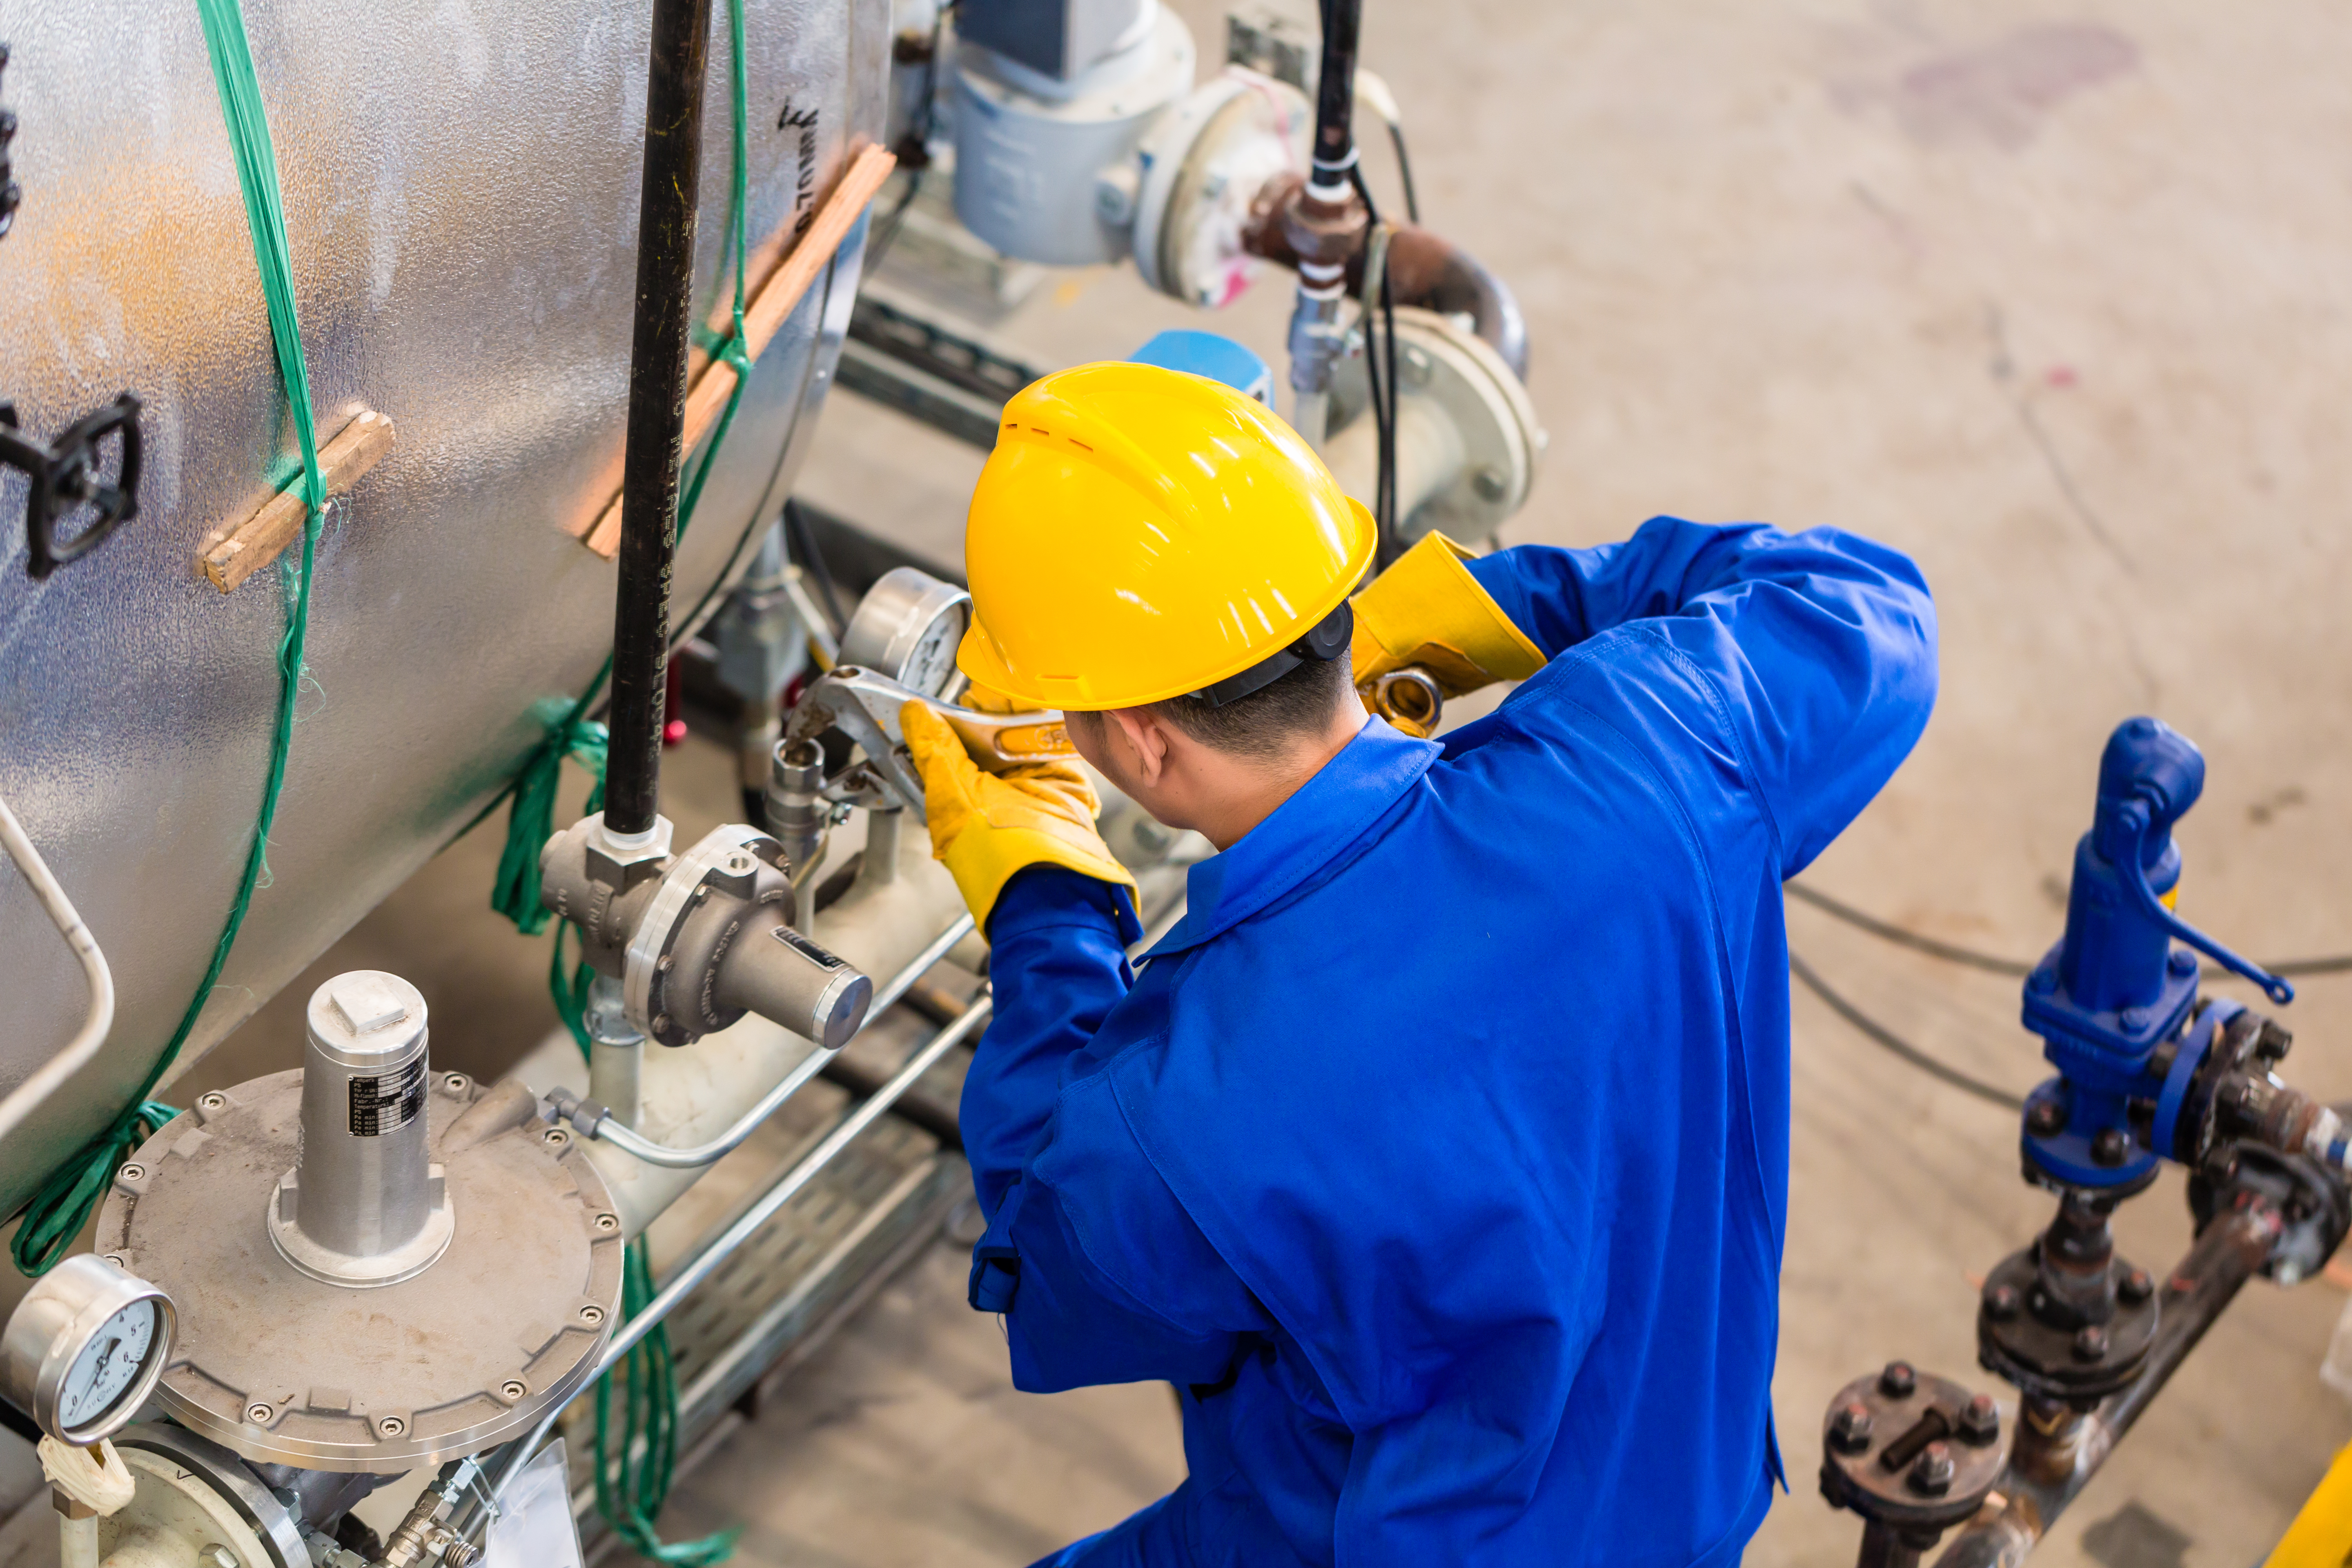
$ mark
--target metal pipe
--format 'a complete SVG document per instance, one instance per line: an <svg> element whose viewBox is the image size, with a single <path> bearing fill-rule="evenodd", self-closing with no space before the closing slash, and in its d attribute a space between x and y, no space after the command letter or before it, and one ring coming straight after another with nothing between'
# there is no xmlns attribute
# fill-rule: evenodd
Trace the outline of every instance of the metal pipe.
<svg viewBox="0 0 2352 1568"><path fill-rule="evenodd" d="M985 1023L992 1011L992 996L985 989L957 1021L941 1029L871 1096L841 1121L823 1141L773 1184L722 1234L677 1272L645 1308L614 1333L590 1380L609 1372L696 1288L706 1280L747 1240L755 1234L918 1080L935 1063ZM494 1456L497 1475L489 1492L498 1497L552 1426L561 1409L551 1408L530 1435Z"/></svg>
<svg viewBox="0 0 2352 1568"><path fill-rule="evenodd" d="M620 1149L643 1163L668 1169L688 1169L710 1164L742 1143L769 1117L825 1068L838 1051L819 1048L811 1053L721 1135L704 1143L686 1148L671 1147L646 1138L608 1114L596 1120L587 1131L589 1136ZM869 1022L894 1003L922 973L941 959L975 924L968 912L956 921L892 978L875 998L865 1016Z"/></svg>
<svg viewBox="0 0 2352 1568"><path fill-rule="evenodd" d="M1954 1537L1937 1559L1937 1568L2015 1568L2083 1489L2247 1280L2260 1268L2281 1228L2281 1215L2267 1200L2248 1192L2236 1208L2215 1217L2172 1271L2165 1284L2157 1334L2139 1376L2089 1414L2032 1401L2020 1415L2011 1464L1995 1489L2008 1500L1998 1513L1976 1517Z"/></svg>
<svg viewBox="0 0 2352 1568"><path fill-rule="evenodd" d="M95 1056L107 1038L114 1016L115 1000L110 968L96 941L4 798L0 798L0 842L83 969L89 1002L81 1027L66 1046L0 1101L0 1141L15 1131L34 1110Z"/></svg>
<svg viewBox="0 0 2352 1568"><path fill-rule="evenodd" d="M650 831L655 825L668 654L667 601L673 558L690 331L703 98L708 57L709 0L654 0L651 31L635 303L623 486L604 820L607 831L625 837Z"/></svg>

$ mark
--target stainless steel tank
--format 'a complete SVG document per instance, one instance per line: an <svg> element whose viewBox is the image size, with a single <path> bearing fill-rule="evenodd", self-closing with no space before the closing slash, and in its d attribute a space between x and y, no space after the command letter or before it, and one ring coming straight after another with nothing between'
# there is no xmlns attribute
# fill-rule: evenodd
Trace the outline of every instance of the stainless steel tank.
<svg viewBox="0 0 2352 1568"><path fill-rule="evenodd" d="M365 6L286 0L244 7L276 147L321 442L362 406L393 419L398 444L337 508L320 543L304 690L266 880L184 1061L219 1040L475 817L543 734L539 710L578 693L609 649L614 569L563 531L617 488L628 370L649 9L643 0L383 0ZM0 1150L0 1213L120 1109L166 1042L203 974L237 883L267 768L284 612L275 569L225 596L198 574L197 546L215 526L252 514L294 451L236 178L194 5L137 0L47 0L8 16L0 99L19 123L11 151L24 201L0 247L0 388L27 434L46 437L127 389L144 404L145 468L137 517L99 550L37 583L26 576L22 478L0 475L0 784L113 963L121 1005L106 1052ZM815 206L857 147L882 132L889 46L887 0L746 0L752 243ZM811 437L857 280L861 225L760 362L677 562L674 628L741 562L747 531L775 515ZM83 1007L79 970L14 869L0 869L0 1093L68 1039ZM718 299L730 179L729 32L716 0L698 237L702 303Z"/></svg>

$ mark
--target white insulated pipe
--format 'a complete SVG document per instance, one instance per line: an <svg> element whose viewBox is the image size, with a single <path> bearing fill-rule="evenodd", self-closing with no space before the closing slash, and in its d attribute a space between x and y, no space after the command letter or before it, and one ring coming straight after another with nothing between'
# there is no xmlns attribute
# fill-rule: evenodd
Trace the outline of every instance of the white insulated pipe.
<svg viewBox="0 0 2352 1568"><path fill-rule="evenodd" d="M114 1016L115 996L110 969L98 943L4 798L0 800L0 846L13 860L84 971L89 1001L84 1024L67 1045L0 1101L0 1141L15 1131L36 1109L93 1058L105 1042Z"/></svg>
<svg viewBox="0 0 2352 1568"><path fill-rule="evenodd" d="M659 1144L687 1149L718 1139L801 1068L813 1072L818 1046L753 1014L681 1049L646 1049L638 1077L638 1115L633 1131ZM814 917L805 935L882 984L910 963L966 912L962 898L944 868L932 858L927 832L900 832L890 866L867 865L838 901ZM609 1185L625 1236L636 1237L709 1168L655 1166L601 1139L587 1141L586 1151Z"/></svg>

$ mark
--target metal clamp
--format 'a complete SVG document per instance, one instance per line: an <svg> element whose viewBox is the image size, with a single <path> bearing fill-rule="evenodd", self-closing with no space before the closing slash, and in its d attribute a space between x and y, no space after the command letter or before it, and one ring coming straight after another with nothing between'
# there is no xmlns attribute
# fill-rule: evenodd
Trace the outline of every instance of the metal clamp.
<svg viewBox="0 0 2352 1568"><path fill-rule="evenodd" d="M126 390L111 403L81 417L47 445L20 434L15 404L0 401L0 463L25 472L28 481L26 501L28 577L37 580L99 546L122 523L136 518L142 449L139 398ZM110 482L98 478L99 446L110 436L121 437L121 458L117 478ZM82 526L60 534L60 522L84 504L95 510Z"/></svg>

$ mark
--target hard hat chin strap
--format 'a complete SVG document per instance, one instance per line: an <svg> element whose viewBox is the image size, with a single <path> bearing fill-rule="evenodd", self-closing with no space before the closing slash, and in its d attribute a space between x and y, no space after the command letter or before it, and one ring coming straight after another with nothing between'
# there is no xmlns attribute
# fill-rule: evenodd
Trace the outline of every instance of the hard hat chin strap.
<svg viewBox="0 0 2352 1568"><path fill-rule="evenodd" d="M1353 619L1351 604L1345 600L1296 641L1260 662L1229 678L1186 695L1215 710L1257 692L1307 662L1326 662L1348 655L1352 641Z"/></svg>

